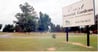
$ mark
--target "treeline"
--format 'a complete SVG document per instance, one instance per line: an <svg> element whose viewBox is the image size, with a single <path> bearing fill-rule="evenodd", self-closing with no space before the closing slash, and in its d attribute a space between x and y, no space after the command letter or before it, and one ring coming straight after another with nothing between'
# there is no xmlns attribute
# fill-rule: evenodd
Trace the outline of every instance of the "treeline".
<svg viewBox="0 0 98 52"><path fill-rule="evenodd" d="M66 28L59 26L61 25L56 25L51 22L51 19L48 14L40 12L39 12L38 16L34 8L32 7L34 6L31 6L27 3L23 3L25 4L20 4L19 6L22 12L21 13L17 13L15 16L17 20L18 21L13 21L14 23L14 25L12 24L13 25L9 24L5 25L5 26L2 31L5 32L49 32L47 31L52 32L65 32L66 30ZM78 27L71 27L67 28L69 29L69 32L76 32L81 33L79 32L85 33L86 31L86 27L82 27L81 29L78 25ZM95 25L92 25L88 28L90 28L90 31L94 32L92 33L97 33L98 31L97 26L98 22L97 24L98 20L98 15L96 15L95 18ZM2 26L2 25L1 23L0 26L0 30Z"/></svg>
<svg viewBox="0 0 98 52"><path fill-rule="evenodd" d="M66 28L62 27L59 25L55 25L51 23L50 26L51 27L50 30L48 26L45 30L45 27L42 26L36 29L37 30L33 30L29 31L31 30L25 31L23 31L22 28L17 25L14 25L16 26L9 24L4 26L6 27L3 28L3 32L66 32ZM67 28L70 30L68 30L69 32L80 33L86 33L86 27L83 27L81 28L77 26L78 27L71 27ZM93 32L91 33L97 33L98 32L97 25L98 24L94 25L93 25L89 27L91 29L89 30ZM2 25L1 23L0 26L0 30L2 26Z"/></svg>

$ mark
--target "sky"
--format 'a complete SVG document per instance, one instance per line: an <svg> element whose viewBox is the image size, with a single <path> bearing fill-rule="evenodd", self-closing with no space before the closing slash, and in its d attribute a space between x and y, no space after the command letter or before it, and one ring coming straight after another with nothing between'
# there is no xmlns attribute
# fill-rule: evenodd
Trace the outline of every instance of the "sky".
<svg viewBox="0 0 98 52"><path fill-rule="evenodd" d="M23 3L27 2L32 6L34 7L36 12L39 13L41 11L43 13L45 13L49 15L53 23L57 25L58 24L62 26L63 22L62 21L63 16L62 18L62 9L63 7L71 4L77 2L81 0L0 0L0 24L13 24L13 20L14 22L16 20L15 15L17 13L21 12L20 8L19 7L20 4L25 4ZM95 10L96 12L94 13L98 14L98 2L97 4L98 0L95 0Z"/></svg>

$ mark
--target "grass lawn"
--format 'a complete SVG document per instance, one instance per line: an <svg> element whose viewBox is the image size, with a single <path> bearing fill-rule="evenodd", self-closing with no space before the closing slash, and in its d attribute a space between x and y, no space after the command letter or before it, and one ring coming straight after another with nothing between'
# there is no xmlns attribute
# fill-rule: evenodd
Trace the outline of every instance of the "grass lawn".
<svg viewBox="0 0 98 52"><path fill-rule="evenodd" d="M98 46L97 42L97 38L98 36L96 35L90 35L90 44L92 47L93 48L88 48L80 46L67 43L64 42L66 42L65 39L66 41L65 37L65 33L55 33L54 34L56 34L56 39L53 39L51 35L53 34L53 33L32 33L28 34L22 33L12 33L11 37L17 37L15 38L0 38L0 51L49 51L49 48L54 48L56 52L57 51L97 51L97 46ZM86 34L71 33L69 35L69 42L76 42L80 43L84 45L86 45Z"/></svg>

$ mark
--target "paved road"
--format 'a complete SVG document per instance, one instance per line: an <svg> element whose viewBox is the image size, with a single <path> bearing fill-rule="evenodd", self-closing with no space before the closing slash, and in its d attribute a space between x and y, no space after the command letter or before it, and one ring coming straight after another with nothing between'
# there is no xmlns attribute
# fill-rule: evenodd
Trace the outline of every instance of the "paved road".
<svg viewBox="0 0 98 52"><path fill-rule="evenodd" d="M53 38L50 36L46 37L48 36L13 36L13 34L9 33L4 34L0 35L0 38Z"/></svg>
<svg viewBox="0 0 98 52"><path fill-rule="evenodd" d="M0 35L0 38L11 38L12 36L13 35L8 33L6 34Z"/></svg>

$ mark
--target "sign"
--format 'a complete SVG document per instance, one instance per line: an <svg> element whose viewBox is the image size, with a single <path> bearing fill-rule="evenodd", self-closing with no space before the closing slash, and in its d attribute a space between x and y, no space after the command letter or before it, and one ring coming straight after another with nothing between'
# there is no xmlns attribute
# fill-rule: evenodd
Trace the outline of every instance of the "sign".
<svg viewBox="0 0 98 52"><path fill-rule="evenodd" d="M94 4L93 0L82 0L80 1L70 5L63 8L63 26L66 27L80 26L85 25L93 25L94 23Z"/></svg>

